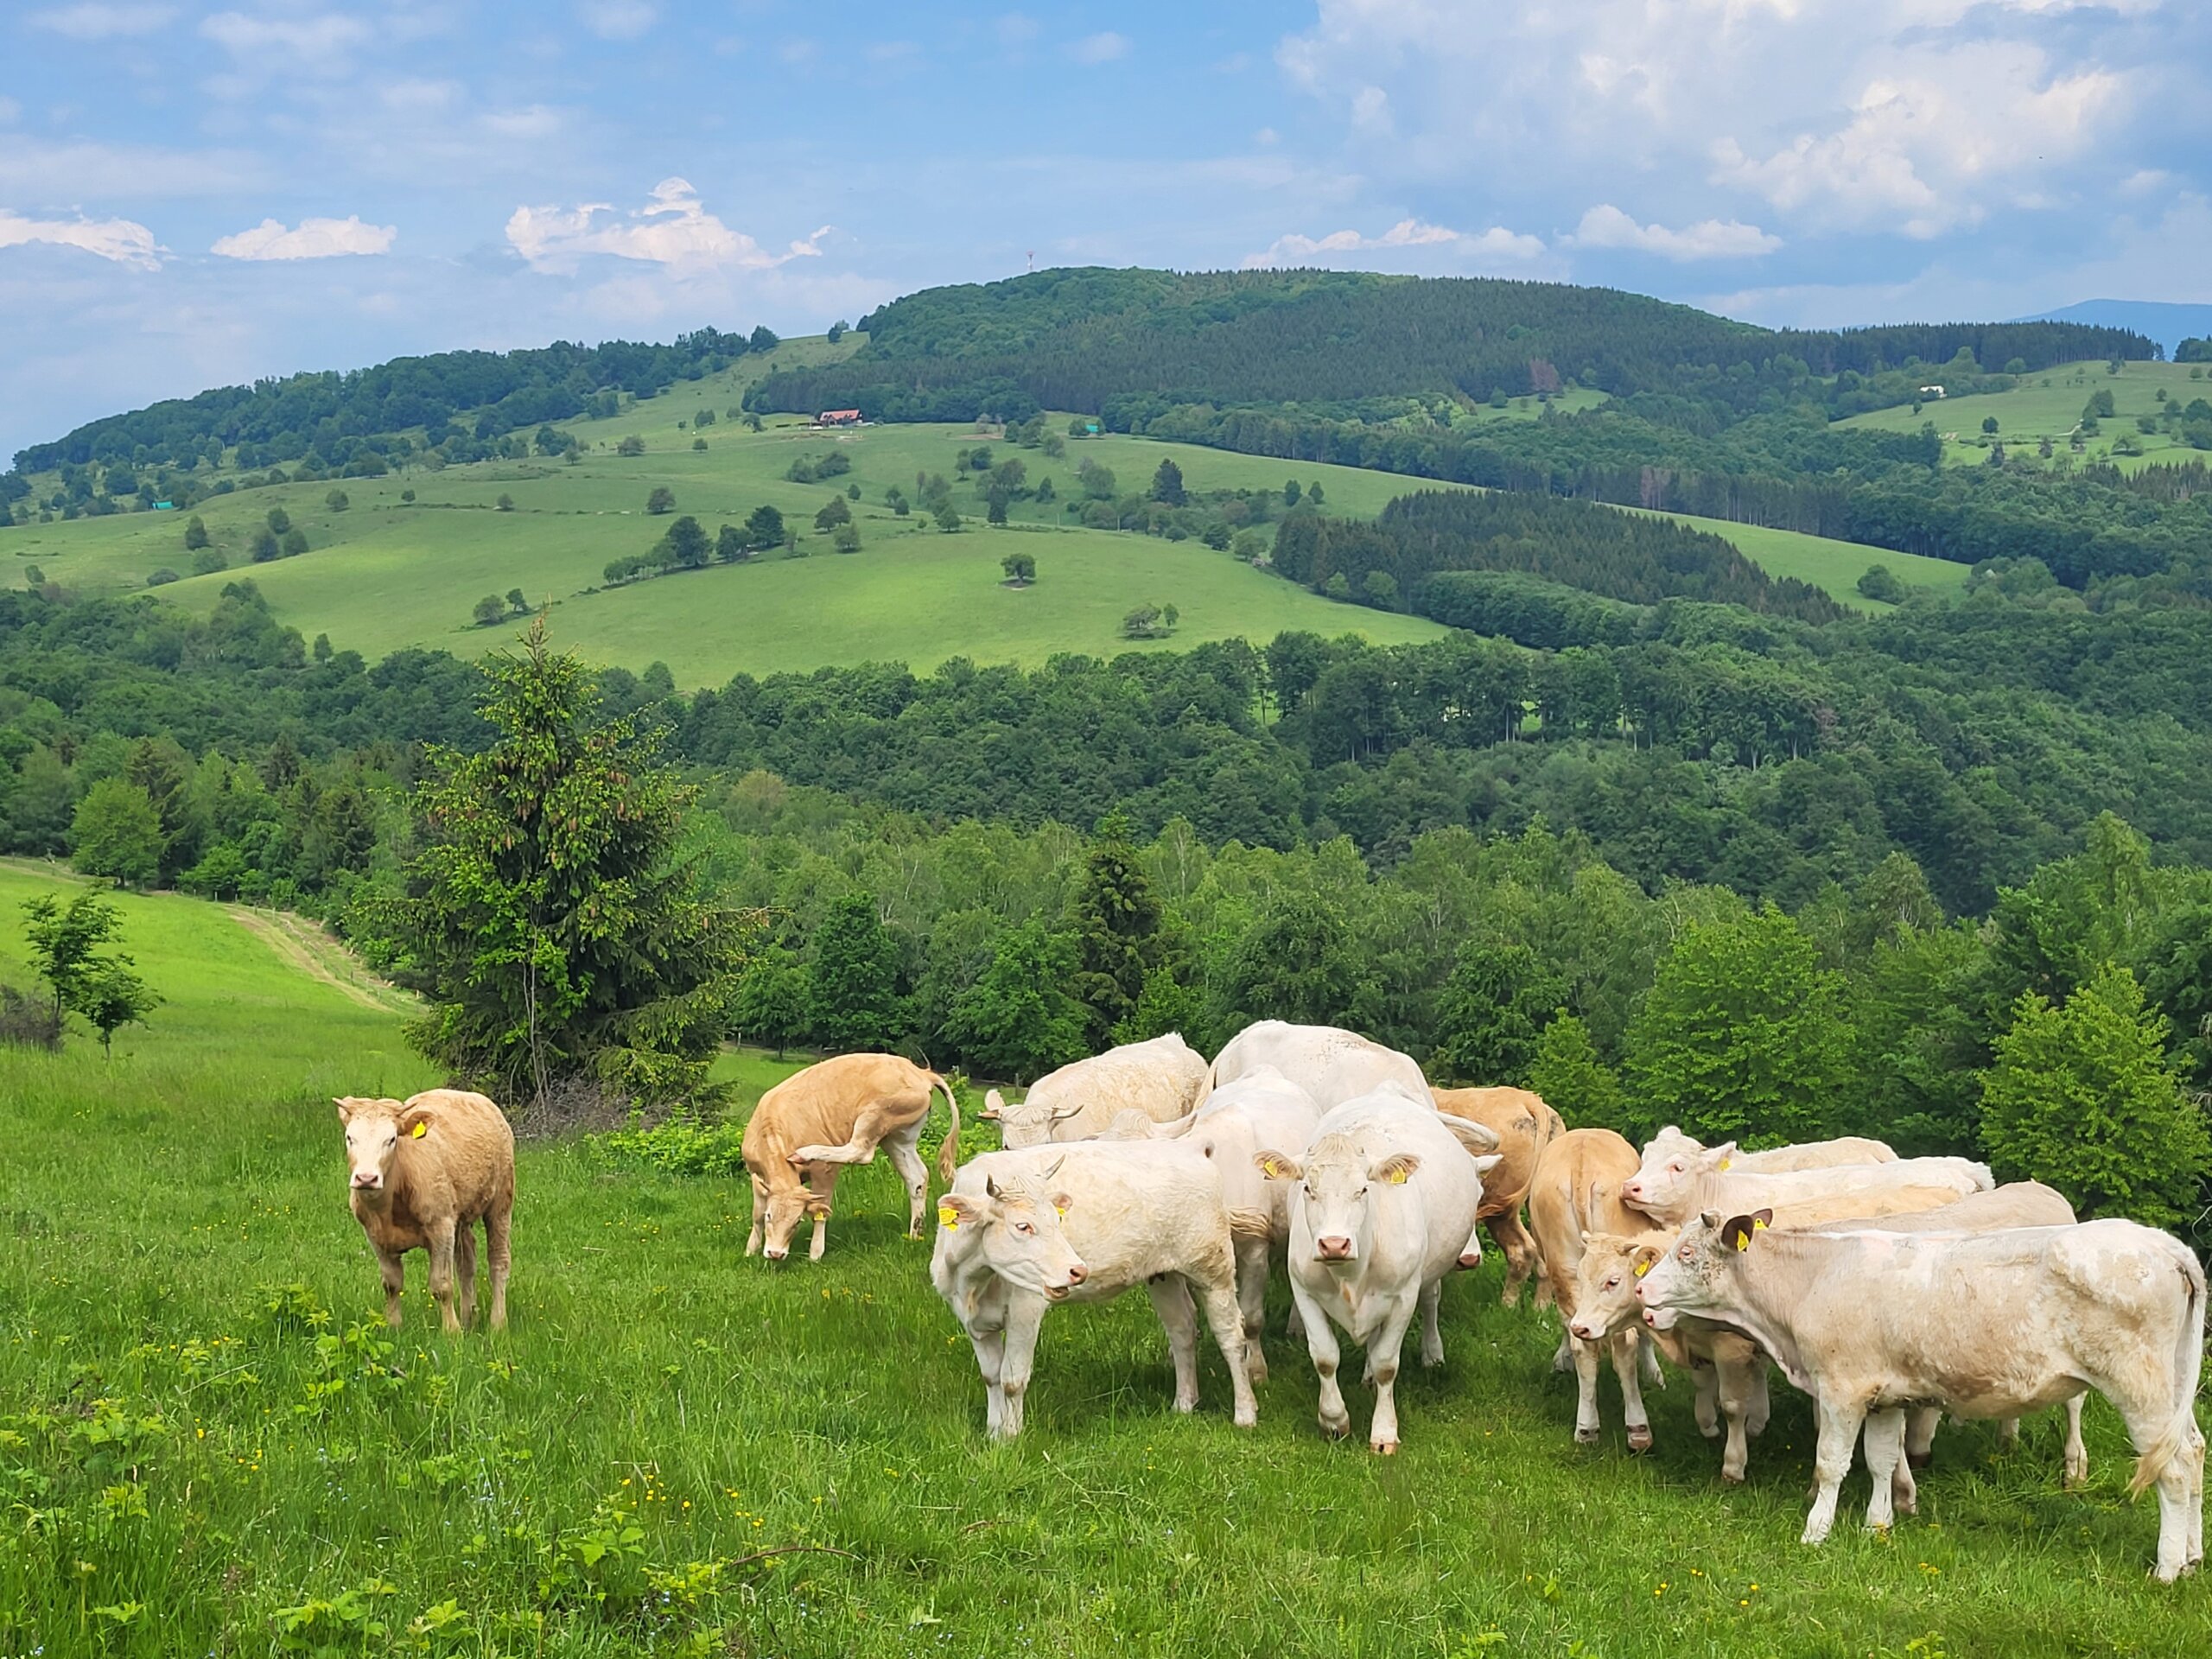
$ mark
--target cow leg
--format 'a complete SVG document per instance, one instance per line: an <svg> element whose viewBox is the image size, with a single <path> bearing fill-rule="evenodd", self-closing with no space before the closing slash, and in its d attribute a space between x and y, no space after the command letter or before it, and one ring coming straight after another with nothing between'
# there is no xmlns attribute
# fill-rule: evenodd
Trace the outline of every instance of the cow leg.
<svg viewBox="0 0 2212 1659"><path fill-rule="evenodd" d="M1323 1432L1332 1439L1341 1439L1350 1432L1351 1421L1338 1378L1342 1352L1333 1327L1323 1309L1309 1297L1302 1283L1294 1274L1291 1281L1295 1310L1302 1320L1308 1352L1319 1380L1319 1422Z"/></svg>
<svg viewBox="0 0 2212 1659"><path fill-rule="evenodd" d="M1563 1331L1560 1339L1554 1353L1551 1370L1556 1374L1562 1374L1576 1367L1577 1363L1574 1355L1575 1343L1571 1334Z"/></svg>
<svg viewBox="0 0 2212 1659"><path fill-rule="evenodd" d="M1899 1408L1874 1411L1866 1417L1864 1428L1865 1450L1872 1485L1866 1524L1870 1530L1887 1530L1892 1524L1897 1499L1901 1496L1895 1483L1902 1477L1904 1496L1911 1493L1910 1460L1903 1454L1906 1436L1906 1413ZM1913 1506L1908 1497L1903 1506L1909 1511Z"/></svg>
<svg viewBox="0 0 2212 1659"><path fill-rule="evenodd" d="M374 1248L385 1297L385 1319L388 1326L396 1329L401 1325L404 1285L404 1256L402 1253Z"/></svg>
<svg viewBox="0 0 2212 1659"><path fill-rule="evenodd" d="M1600 1437L1601 1425L1598 1393L1600 1354L1599 1344L1570 1337L1573 1363L1578 1380L1578 1406L1574 1439L1580 1444L1595 1444Z"/></svg>
<svg viewBox="0 0 2212 1659"><path fill-rule="evenodd" d="M1721 1471L1723 1479L1734 1484L1745 1480L1747 1466L1746 1421L1755 1403L1763 1407L1765 1361L1755 1353L1748 1363L1740 1359L1716 1360L1713 1367L1721 1408L1726 1424L1726 1440Z"/></svg>
<svg viewBox="0 0 2212 1659"><path fill-rule="evenodd" d="M1168 1336L1176 1381L1174 1405L1178 1412L1190 1413L1198 1403L1197 1325L1189 1286L1180 1274L1165 1272L1147 1281L1147 1288L1156 1312Z"/></svg>
<svg viewBox="0 0 2212 1659"><path fill-rule="evenodd" d="M1662 1389L1666 1387L1666 1379L1661 1365L1656 1345L1638 1328L1631 1326L1630 1334L1636 1338L1640 1351L1641 1375L1644 1382Z"/></svg>
<svg viewBox="0 0 2212 1659"><path fill-rule="evenodd" d="M486 1262L491 1298L487 1325L493 1332L504 1331L507 1321L505 1299L511 1268L512 1197L496 1202L485 1218Z"/></svg>
<svg viewBox="0 0 2212 1659"><path fill-rule="evenodd" d="M1269 1246L1265 1237L1239 1236L1234 1240L1236 1297L1238 1303L1244 1348L1244 1367L1253 1385L1265 1385L1269 1373L1263 1347L1264 1302L1269 1272Z"/></svg>
<svg viewBox="0 0 2212 1659"><path fill-rule="evenodd" d="M451 1217L431 1224L427 1230L430 1264L429 1282L432 1295L440 1310L443 1329L448 1334L458 1333L461 1328L454 1306L454 1282L455 1223Z"/></svg>
<svg viewBox="0 0 2212 1659"><path fill-rule="evenodd" d="M1815 1497L1800 1541L1813 1546L1824 1541L1832 1529L1842 1480L1847 1473L1866 1413L1865 1405L1858 1401L1842 1402L1823 1396L1816 1398L1815 1408L1818 1433ZM1882 1487L1886 1497L1886 1479Z"/></svg>
<svg viewBox="0 0 2212 1659"><path fill-rule="evenodd" d="M909 1197L910 1226L906 1236L911 1241L922 1239L928 1194L927 1171L916 1147L921 1126L918 1121L912 1127L889 1138L882 1144L891 1163L906 1187Z"/></svg>
<svg viewBox="0 0 2212 1659"><path fill-rule="evenodd" d="M2070 1490L2086 1484L2088 1478L2088 1459L2082 1436L2082 1421L2086 1394L2076 1394L2064 1402L2068 1425L2064 1452L2064 1485Z"/></svg>
<svg viewBox="0 0 2212 1659"><path fill-rule="evenodd" d="M1608 1340L1623 1398L1628 1443L1632 1451L1643 1452L1651 1446L1653 1436L1641 1391L1640 1364L1642 1357L1652 1352L1651 1345L1642 1341L1640 1331L1633 1328L1617 1333Z"/></svg>
<svg viewBox="0 0 2212 1659"><path fill-rule="evenodd" d="M1933 1441L1942 1418L1941 1408L1936 1407L1913 1408L1910 1413L1905 1446L1907 1457L1911 1463L1924 1466L1931 1460Z"/></svg>
<svg viewBox="0 0 2212 1659"><path fill-rule="evenodd" d="M462 1328L466 1329L474 1323L476 1310L475 1287L477 1263L477 1246L474 1221L467 1219L457 1222L455 1234L455 1260L456 1305Z"/></svg>
<svg viewBox="0 0 2212 1659"><path fill-rule="evenodd" d="M817 1164L847 1166L872 1163L880 1142L899 1130L894 1116L873 1105L859 1112L847 1141L838 1146L811 1144L797 1148L788 1154L788 1161L795 1167L804 1169Z"/></svg>
<svg viewBox="0 0 2212 1659"><path fill-rule="evenodd" d="M1370 1430L1370 1450L1382 1455L1395 1455L1400 1443L1395 1402L1395 1383L1399 1372L1404 1336L1416 1310L1417 1296L1412 1303L1402 1300L1392 1306L1383 1325L1367 1344L1368 1364L1377 1392Z"/></svg>
<svg viewBox="0 0 2212 1659"><path fill-rule="evenodd" d="M1422 1366L1433 1368L1444 1363L1444 1352L1438 1322L1441 1293L1441 1281L1435 1281L1423 1286L1419 1297L1419 1312L1421 1326L1420 1357Z"/></svg>
<svg viewBox="0 0 2212 1659"><path fill-rule="evenodd" d="M1999 1423L1998 1436L2000 1447L2007 1451L2016 1449L2019 1444L2020 1435L2020 1419L2015 1416L2003 1419Z"/></svg>
<svg viewBox="0 0 2212 1659"><path fill-rule="evenodd" d="M2201 1556L2203 1439L2192 1421L2182 1445L2156 1477L2160 1522L2154 1574L2160 1582L2171 1582ZM2110 1385L2101 1389L2120 1411L2139 1455L2164 1433L2175 1409L2193 1410L2193 1402L2186 1397L2175 1402L2156 1396L2173 1393L2170 1384L2155 1391L2146 1389L2125 1398Z"/></svg>
<svg viewBox="0 0 2212 1659"><path fill-rule="evenodd" d="M828 1228L839 1164L826 1161L810 1166L805 1173L810 1192L806 1204L806 1212L812 1224L809 1255L810 1262L819 1262L824 1255L828 1239Z"/></svg>
<svg viewBox="0 0 2212 1659"><path fill-rule="evenodd" d="M1693 1404L1694 1420L1701 1435L1708 1440L1719 1437L1721 1432L1717 1401L1718 1394L1718 1368L1713 1361L1694 1358L1690 1365L1696 1394Z"/></svg>
<svg viewBox="0 0 2212 1659"><path fill-rule="evenodd" d="M1510 1308L1518 1305L1523 1288L1538 1265L1536 1248L1522 1221L1517 1205L1514 1209L1490 1218L1490 1230L1506 1262L1507 1272L1500 1302Z"/></svg>
<svg viewBox="0 0 2212 1659"><path fill-rule="evenodd" d="M1764 1354L1754 1351L1749 1361L1751 1377L1745 1421L1746 1431L1752 1438L1761 1435L1770 1419L1770 1382L1769 1364Z"/></svg>
<svg viewBox="0 0 2212 1659"><path fill-rule="evenodd" d="M1256 1405L1252 1391L1254 1380L1248 1356L1257 1351L1258 1336L1247 1334L1248 1325L1233 1283L1197 1287L1205 1308L1206 1321L1229 1368L1233 1395L1233 1422L1238 1427L1250 1427L1256 1424ZM1260 1376L1264 1379L1264 1362L1261 1362Z"/></svg>
<svg viewBox="0 0 2212 1659"><path fill-rule="evenodd" d="M986 1391L987 1433L992 1439L1001 1436L1004 1416L1003 1370L1004 1356L1005 1297L1002 1289L986 1291L979 1299L967 1331Z"/></svg>
<svg viewBox="0 0 2212 1659"><path fill-rule="evenodd" d="M1046 1305L1041 1297L1027 1292L1008 1296L1003 1332L1001 1373L1001 1415L997 1433L1000 1438L1010 1440L1018 1436L1023 1426L1026 1395L1033 1371L1035 1345Z"/></svg>
<svg viewBox="0 0 2212 1659"><path fill-rule="evenodd" d="M768 1199L766 1185L757 1178L751 1181L753 1198L752 1219L743 1253L747 1257L760 1253L763 1244Z"/></svg>

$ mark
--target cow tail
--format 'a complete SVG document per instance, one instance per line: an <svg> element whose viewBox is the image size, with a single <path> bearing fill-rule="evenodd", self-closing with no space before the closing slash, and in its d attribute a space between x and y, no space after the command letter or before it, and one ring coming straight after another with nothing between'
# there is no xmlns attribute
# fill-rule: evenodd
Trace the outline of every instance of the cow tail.
<svg viewBox="0 0 2212 1659"><path fill-rule="evenodd" d="M957 1148L960 1119L957 1099L950 1082L941 1076L932 1073L932 1085L943 1091L948 1107L949 1124L938 1159L938 1172L940 1181L949 1186L953 1180L957 1161Z"/></svg>
<svg viewBox="0 0 2212 1659"><path fill-rule="evenodd" d="M2196 1434L2195 1404L2200 1380L2205 1342L2206 1276L2202 1267L2189 1247L2176 1243L2188 1288L2188 1314L2183 1322L2175 1357L2174 1376L2178 1392L2177 1408L2171 1421L2138 1459L2129 1487L2130 1499L2138 1497L2162 1476Z"/></svg>
<svg viewBox="0 0 2212 1659"><path fill-rule="evenodd" d="M1267 1210L1236 1208L1231 1207L1227 1212L1230 1233L1233 1238L1267 1238L1272 1236L1271 1215Z"/></svg>

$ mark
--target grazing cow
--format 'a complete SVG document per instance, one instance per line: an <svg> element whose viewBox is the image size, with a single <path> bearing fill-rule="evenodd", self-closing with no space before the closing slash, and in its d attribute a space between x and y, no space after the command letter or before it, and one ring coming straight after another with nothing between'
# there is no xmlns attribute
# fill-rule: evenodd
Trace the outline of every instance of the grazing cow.
<svg viewBox="0 0 2212 1659"><path fill-rule="evenodd" d="M1292 1183L1288 1273L1311 1357L1319 1378L1319 1423L1332 1438L1347 1433L1351 1424L1337 1377L1341 1352L1332 1322L1366 1349L1366 1375L1377 1387L1370 1445L1377 1452L1394 1455L1400 1443L1394 1395L1404 1336L1417 1311L1422 1321L1421 1362L1434 1366L1444 1357L1436 1318L1442 1280L1455 1268L1480 1261L1474 1231L1482 1201L1482 1177L1498 1162L1497 1154L1473 1156L1424 1095L1417 1100L1389 1086L1328 1109L1300 1156L1263 1148L1254 1161L1271 1181Z"/></svg>
<svg viewBox="0 0 2212 1659"><path fill-rule="evenodd" d="M510 1230L515 1186L513 1132L499 1107L481 1094L438 1088L400 1101L386 1098L336 1097L351 1167L351 1208L379 1263L390 1327L401 1325L404 1253L419 1248L429 1254L430 1289L447 1332L460 1332L475 1313L476 1224L483 1224L491 1299L487 1324L495 1332L506 1325L505 1296L511 1268Z"/></svg>
<svg viewBox="0 0 2212 1659"><path fill-rule="evenodd" d="M929 1179L917 1146L935 1090L943 1092L950 1118L938 1161L940 1180L950 1180L957 1153L960 1115L950 1085L941 1077L894 1054L856 1053L833 1058L797 1072L765 1093L746 1127L741 1147L753 1185L753 1216L744 1253L760 1251L770 1262L786 1259L792 1234L803 1216L813 1220L809 1260L820 1261L826 1249L828 1222L837 1173L845 1166L871 1163L880 1145L909 1192L911 1239L921 1237Z"/></svg>
<svg viewBox="0 0 2212 1659"><path fill-rule="evenodd" d="M1732 1167L1742 1172L1772 1174L1842 1165L1896 1162L1897 1155L1887 1143L1866 1137L1847 1136L1732 1154ZM1656 1173L1676 1159L1686 1160L1707 1151L1704 1144L1674 1125L1667 1125L1643 1147L1642 1173ZM1672 1172L1682 1174L1682 1166Z"/></svg>
<svg viewBox="0 0 2212 1659"><path fill-rule="evenodd" d="M1802 1540L1815 1545L1826 1538L1863 1421L1872 1490L1866 1525L1883 1529L1916 1498L1904 1451L1905 1408L1932 1402L1963 1417L2013 1417L2096 1388L2119 1409L2139 1454L2131 1491L2158 1487L2160 1521L2155 1576L2168 1582L2202 1560L2205 1440L2193 1414L2205 1342L2206 1274L2193 1253L2174 1237L2122 1219L1983 1233L1773 1230L1760 1213L1722 1217L1700 1212L1637 1285L1648 1322L1662 1327L1684 1313L1726 1323L1757 1341L1816 1402L1818 1488Z"/></svg>
<svg viewBox="0 0 2212 1659"><path fill-rule="evenodd" d="M1154 1122L1172 1121L1189 1114L1206 1093L1207 1062L1174 1033L1143 1042L1121 1046L1103 1054L1064 1066L1037 1080L1020 1103L1007 1104L996 1089L988 1091L981 1117L1000 1123L1004 1147L1010 1149L1096 1138L1111 1133L1115 1120L1124 1111L1135 1110Z"/></svg>
<svg viewBox="0 0 2212 1659"><path fill-rule="evenodd" d="M1011 1439L1020 1432L1038 1332L1046 1306L1069 1301L1103 1301L1143 1283L1169 1338L1176 1376L1175 1409L1189 1413L1198 1402L1198 1337L1193 1292L1230 1371L1235 1424L1250 1427L1257 1420L1236 1292L1232 1234L1264 1230L1262 1218L1229 1211L1215 1164L1193 1148L1174 1141L1096 1141L981 1155L959 1170L940 1205L931 1277L971 1341L987 1392L987 1427L993 1438Z"/></svg>
<svg viewBox="0 0 2212 1659"><path fill-rule="evenodd" d="M1484 1125L1497 1135L1502 1161L1485 1179L1482 1217L1508 1262L1502 1300L1509 1307L1517 1303L1522 1287L1538 1267L1536 1248L1522 1219L1522 1211L1542 1150L1566 1130L1559 1114L1533 1091L1507 1087L1432 1090L1438 1111ZM1540 1281L1539 1305L1547 1293Z"/></svg>
<svg viewBox="0 0 2212 1659"><path fill-rule="evenodd" d="M1554 1368L1562 1370L1571 1362L1578 1377L1577 1441L1594 1444L1602 1430L1598 1395L1599 1359L1609 1353L1622 1391L1629 1444L1639 1452L1649 1447L1653 1438L1641 1391L1639 1366L1656 1376L1656 1363L1636 1328L1585 1338L1575 1331L1580 1306L1579 1276L1585 1235L1618 1235L1643 1231L1646 1222L1622 1204L1621 1187L1637 1170L1637 1154L1630 1142L1609 1129L1568 1130L1546 1146L1529 1189L1529 1211L1542 1270L1567 1329Z"/></svg>
<svg viewBox="0 0 2212 1659"><path fill-rule="evenodd" d="M1247 1027L1222 1049L1212 1063L1210 1083L1214 1089L1265 1067L1272 1067L1307 1091L1324 1110L1392 1084L1425 1104L1432 1103L1426 1077L1412 1058L1352 1032L1332 1027L1296 1025L1268 1019Z"/></svg>
<svg viewBox="0 0 2212 1659"><path fill-rule="evenodd" d="M1671 1160L1656 1171L1645 1164L1619 1189L1623 1200L1663 1226L1678 1226L1704 1209L1738 1214L1762 1207L1777 1209L1849 1195L1861 1199L1859 1215L1876 1216L1929 1207L1923 1201L1895 1202L1884 1196L1912 1188L1948 1188L1958 1197L1990 1190L1995 1183L1986 1166L1958 1158L1922 1158L1881 1163L1835 1166L1772 1174L1745 1172L1734 1166L1735 1144L1729 1142L1681 1160Z"/></svg>

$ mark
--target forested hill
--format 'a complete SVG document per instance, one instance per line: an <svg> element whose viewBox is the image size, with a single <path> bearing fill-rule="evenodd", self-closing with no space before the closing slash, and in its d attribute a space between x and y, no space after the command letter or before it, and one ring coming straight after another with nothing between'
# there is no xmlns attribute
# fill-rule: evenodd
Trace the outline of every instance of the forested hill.
<svg viewBox="0 0 2212 1659"><path fill-rule="evenodd" d="M73 464L124 462L188 467L237 447L241 467L289 462L318 448L327 454L341 438L360 439L423 429L435 448L457 419L479 440L589 412L596 401L609 414L621 392L649 397L680 379L698 379L751 351L772 351L780 341L764 327L746 336L709 327L661 346L615 340L592 346L567 343L505 353L461 351L408 358L347 372L310 372L218 389L87 423L59 440L18 452L15 469L23 474Z"/></svg>
<svg viewBox="0 0 2212 1659"><path fill-rule="evenodd" d="M2069 323L1919 325L1823 333L1764 330L1685 307L1614 289L1490 279L1439 279L1306 270L1189 273L1075 267L990 283L936 288L897 300L861 321L868 344L845 363L772 375L753 394L756 408L788 412L856 405L876 419L967 419L985 410L1024 416L1037 407L1102 412L1120 397L1180 404L1331 404L1449 396L1477 400L1556 391L1565 380L1618 395L1684 391L1684 366L1726 372L1742 364L1737 391L1754 395L1765 377L1871 375L1913 359L1942 364L1967 349L1980 365L2037 369L2087 358L2152 358L2158 348L2135 332Z"/></svg>

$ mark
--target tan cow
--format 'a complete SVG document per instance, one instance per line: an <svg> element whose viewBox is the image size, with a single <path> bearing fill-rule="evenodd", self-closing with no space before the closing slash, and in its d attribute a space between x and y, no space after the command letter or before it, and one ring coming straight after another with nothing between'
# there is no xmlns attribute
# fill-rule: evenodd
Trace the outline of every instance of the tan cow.
<svg viewBox="0 0 2212 1659"><path fill-rule="evenodd" d="M872 1163L879 1145L885 1149L910 1195L910 1239L921 1237L928 1185L927 1173L917 1148L934 1091L943 1091L950 1119L938 1160L939 1179L950 1182L957 1159L959 1114L950 1086L943 1077L894 1054L855 1053L827 1059L795 1074L766 1092L745 1128L741 1149L752 1179L753 1208L745 1254L759 1250L771 1262L786 1259L792 1234L803 1215L814 1221L809 1260L819 1261L826 1249L827 1225L838 1171L846 1166Z"/></svg>
<svg viewBox="0 0 2212 1659"><path fill-rule="evenodd" d="M429 1257L429 1286L447 1332L460 1332L475 1311L476 1223L483 1224L491 1299L487 1324L495 1332L506 1325L505 1297L511 1266L510 1230L515 1187L514 1140L511 1127L498 1106L481 1094L440 1088L406 1099L336 1097L351 1166L350 1204L379 1263L386 1300L385 1321L395 1329L401 1325L404 1253L421 1248Z"/></svg>
<svg viewBox="0 0 2212 1659"><path fill-rule="evenodd" d="M997 1090L988 1090L980 1117L1000 1123L1003 1147L1008 1150L1096 1138L1110 1134L1119 1115L1134 1109L1152 1122L1167 1122L1185 1116L1206 1095L1208 1066L1205 1058L1191 1049L1178 1033L1139 1043L1127 1044L1060 1068L1036 1080L1021 1102L1008 1104Z"/></svg>
<svg viewBox="0 0 2212 1659"><path fill-rule="evenodd" d="M1575 1439L1585 1444L1596 1442L1601 1431L1597 1382L1601 1355L1610 1354L1622 1389L1629 1442L1634 1450L1648 1449L1653 1437L1640 1389L1639 1364L1648 1364L1656 1376L1656 1363L1634 1327L1592 1340L1575 1335L1574 1325L1580 1305L1579 1274L1585 1235L1628 1235L1643 1231L1648 1221L1624 1204L1620 1188L1635 1175L1639 1160L1634 1146L1610 1129L1576 1129L1565 1132L1545 1147L1529 1191L1528 1209L1542 1272L1567 1330L1562 1348L1577 1372L1579 1393Z"/></svg>
<svg viewBox="0 0 2212 1659"><path fill-rule="evenodd" d="M1482 1218L1506 1259L1507 1272L1502 1300L1512 1306L1538 1265L1536 1247L1522 1218L1522 1211L1542 1150L1566 1130L1559 1114L1533 1091L1510 1087L1431 1089L1439 1112L1484 1125L1497 1135L1502 1160L1484 1179ZM1546 1287L1539 1282L1539 1305L1548 1296Z"/></svg>

